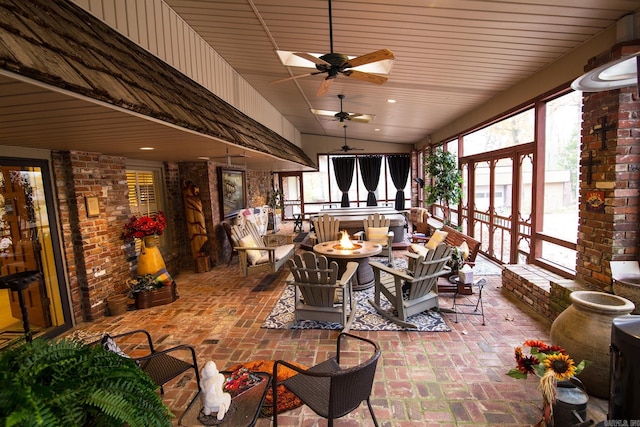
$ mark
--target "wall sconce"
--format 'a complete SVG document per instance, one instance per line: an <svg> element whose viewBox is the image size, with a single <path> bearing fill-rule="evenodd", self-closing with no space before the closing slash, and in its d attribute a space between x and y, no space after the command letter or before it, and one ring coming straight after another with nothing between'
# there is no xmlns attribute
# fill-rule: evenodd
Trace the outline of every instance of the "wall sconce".
<svg viewBox="0 0 640 427"><path fill-rule="evenodd" d="M423 188L424 186L424 180L421 178L414 178L413 180L418 184L420 188Z"/></svg>

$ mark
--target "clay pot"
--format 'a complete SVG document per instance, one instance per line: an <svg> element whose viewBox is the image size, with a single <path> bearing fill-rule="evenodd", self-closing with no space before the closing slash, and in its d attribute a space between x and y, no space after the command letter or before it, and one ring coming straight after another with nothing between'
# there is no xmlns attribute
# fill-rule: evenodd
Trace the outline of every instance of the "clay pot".
<svg viewBox="0 0 640 427"><path fill-rule="evenodd" d="M640 314L640 275L636 274L631 274L614 278L612 288L614 294L627 299L634 303L636 308L631 314Z"/></svg>
<svg viewBox="0 0 640 427"><path fill-rule="evenodd" d="M550 336L552 344L563 347L572 358L576 364L583 360L588 360L592 362L578 377L584 384L587 392L591 395L606 399L609 395L609 371L610 359L609 348L611 340L611 332L613 319L620 316L628 315L634 310L634 303L624 298L603 292L591 291L576 291L569 294L572 304L556 318L551 327Z"/></svg>

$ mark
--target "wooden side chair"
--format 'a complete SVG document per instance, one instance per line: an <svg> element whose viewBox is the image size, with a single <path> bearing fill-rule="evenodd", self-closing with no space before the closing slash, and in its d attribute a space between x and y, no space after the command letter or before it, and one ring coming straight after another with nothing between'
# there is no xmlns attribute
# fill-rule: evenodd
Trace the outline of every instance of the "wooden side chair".
<svg viewBox="0 0 640 427"><path fill-rule="evenodd" d="M340 236L339 228L340 220L327 214L324 214L313 219L313 223L315 231L309 235L312 245L328 241L339 240Z"/></svg>
<svg viewBox="0 0 640 427"><path fill-rule="evenodd" d="M369 300L370 304L383 316L396 323L406 328L418 328L415 324L408 321L409 317L429 309L438 308L437 282L439 277L450 274L450 268L446 266L451 257L451 247L442 243L434 249L428 250L425 256L418 256L412 263L413 269L402 269L392 268L378 262L369 262L374 271L375 287L374 300ZM397 316L381 308L381 296L385 297L392 305L397 313ZM389 273L383 276L381 272Z"/></svg>
<svg viewBox="0 0 640 427"><path fill-rule="evenodd" d="M364 230L354 234L355 237L380 244L382 246L382 250L381 254L388 256L388 266L393 267L393 254L392 245L394 237L394 232L390 230L390 219L379 213L376 213L363 220L363 224Z"/></svg>
<svg viewBox="0 0 640 427"><path fill-rule="evenodd" d="M295 287L294 305L296 322L303 320L314 320L341 323L344 332L348 332L355 316L357 301L354 297L351 284L351 280L358 267L358 262L348 262L344 273L338 279L338 265L335 261L329 262L325 256L317 255L313 252L306 252L296 255L286 262L292 274L289 283Z"/></svg>
<svg viewBox="0 0 640 427"><path fill-rule="evenodd" d="M240 267L244 277L254 273L267 271L273 273L278 271L294 253L295 249L295 244L288 244L277 246L267 246L264 241L262 236L255 225L251 222L247 221L244 226L236 225L231 226L231 234L234 244L234 248L238 253Z"/></svg>

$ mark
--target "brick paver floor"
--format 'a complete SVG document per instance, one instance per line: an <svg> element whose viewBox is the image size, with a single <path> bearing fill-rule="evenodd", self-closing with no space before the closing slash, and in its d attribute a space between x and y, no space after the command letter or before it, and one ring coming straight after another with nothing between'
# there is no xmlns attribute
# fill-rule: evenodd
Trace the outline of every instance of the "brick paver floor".
<svg viewBox="0 0 640 427"><path fill-rule="evenodd" d="M541 412L541 397L536 379L515 380L504 374L514 366L513 348L527 339L549 340L550 323L501 291L501 276L486 276L489 282L484 291L486 326L481 325L481 317L460 315L457 325L452 314L442 314L452 332L352 332L379 342L382 350L372 394L372 404L381 426L531 426L539 420ZM180 299L168 305L135 311L78 325L74 330L92 333L104 332L117 333L139 328L148 330L162 349L181 343L195 347L201 368L207 360L214 360L220 369L245 361L264 359L292 360L310 366L324 359L335 350L336 331L314 330L262 330L261 326L285 287L286 269L273 277L262 274L245 278L240 275L236 259L228 266L218 266L206 273L182 272L176 278ZM166 385L163 399L178 419L197 391L192 373L187 373ZM307 406L281 414L279 424L283 426L327 426L326 420L320 419ZM336 426L373 425L365 403L357 410L335 422ZM590 397L587 416L597 422L605 420L608 402ZM451 307L450 295L441 295L441 307ZM270 419L260 418L256 426L263 427L271 425Z"/></svg>

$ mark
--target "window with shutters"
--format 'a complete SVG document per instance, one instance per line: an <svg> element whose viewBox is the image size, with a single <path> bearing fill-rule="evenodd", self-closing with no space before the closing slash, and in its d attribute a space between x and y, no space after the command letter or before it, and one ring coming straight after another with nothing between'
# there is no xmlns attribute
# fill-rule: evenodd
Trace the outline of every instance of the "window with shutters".
<svg viewBox="0 0 640 427"><path fill-rule="evenodd" d="M157 167L133 165L129 165L126 172L127 185L128 189L128 197L131 214L138 216L151 215L160 211L164 211L162 184L162 167ZM168 230L160 237L160 244L162 245ZM140 246L140 242L136 238L136 248L139 252Z"/></svg>

